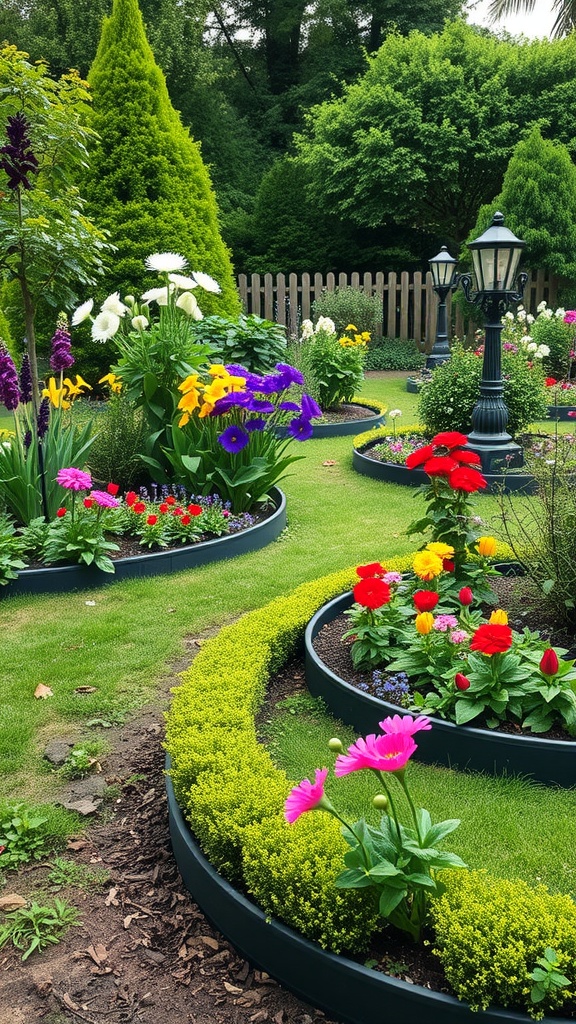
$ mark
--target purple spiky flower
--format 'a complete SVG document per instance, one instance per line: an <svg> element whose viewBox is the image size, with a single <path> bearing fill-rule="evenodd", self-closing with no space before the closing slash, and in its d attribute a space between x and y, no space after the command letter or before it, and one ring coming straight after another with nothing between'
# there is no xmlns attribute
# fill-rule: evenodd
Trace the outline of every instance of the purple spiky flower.
<svg viewBox="0 0 576 1024"><path fill-rule="evenodd" d="M20 187L26 190L30 190L32 186L27 175L38 172L39 166L31 147L31 141L29 137L29 122L23 113L19 112L8 117L6 129L7 144L0 148L0 166L8 176L8 187L16 191Z"/></svg>
<svg viewBox="0 0 576 1024"><path fill-rule="evenodd" d="M58 315L55 332L51 340L51 347L50 368L55 372L62 372L72 366L75 361L71 351L71 338L66 314L61 312Z"/></svg>

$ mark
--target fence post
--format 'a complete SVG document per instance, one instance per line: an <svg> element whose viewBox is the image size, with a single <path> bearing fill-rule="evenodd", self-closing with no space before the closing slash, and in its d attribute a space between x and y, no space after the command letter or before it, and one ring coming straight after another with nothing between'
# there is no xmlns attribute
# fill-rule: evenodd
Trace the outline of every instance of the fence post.
<svg viewBox="0 0 576 1024"><path fill-rule="evenodd" d="M276 275L276 288L277 304L276 321L280 324L286 326L286 287L285 276L282 272Z"/></svg>
<svg viewBox="0 0 576 1024"><path fill-rule="evenodd" d="M310 319L311 303L311 295L310 274L304 272L302 275L302 284L301 307L302 315L300 320Z"/></svg>
<svg viewBox="0 0 576 1024"><path fill-rule="evenodd" d="M388 274L388 281L387 285L388 295L387 337L396 338L396 303L397 275L393 271Z"/></svg>

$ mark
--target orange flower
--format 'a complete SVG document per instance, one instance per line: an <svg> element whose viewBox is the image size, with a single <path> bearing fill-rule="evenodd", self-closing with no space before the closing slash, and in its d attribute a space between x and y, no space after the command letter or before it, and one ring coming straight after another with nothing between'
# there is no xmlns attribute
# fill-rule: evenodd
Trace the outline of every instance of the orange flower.
<svg viewBox="0 0 576 1024"><path fill-rule="evenodd" d="M497 542L495 538L490 536L479 537L477 543L478 553L483 557L490 557L496 554L497 546Z"/></svg>

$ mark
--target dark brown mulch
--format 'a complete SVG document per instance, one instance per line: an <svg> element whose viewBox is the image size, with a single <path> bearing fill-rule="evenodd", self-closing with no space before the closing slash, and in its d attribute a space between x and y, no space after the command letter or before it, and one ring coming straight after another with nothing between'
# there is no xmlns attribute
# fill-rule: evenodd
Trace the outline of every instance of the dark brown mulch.
<svg viewBox="0 0 576 1024"><path fill-rule="evenodd" d="M344 403L336 408L324 410L322 418L319 422L326 423L334 423L345 422L364 418L376 412L366 405Z"/></svg>

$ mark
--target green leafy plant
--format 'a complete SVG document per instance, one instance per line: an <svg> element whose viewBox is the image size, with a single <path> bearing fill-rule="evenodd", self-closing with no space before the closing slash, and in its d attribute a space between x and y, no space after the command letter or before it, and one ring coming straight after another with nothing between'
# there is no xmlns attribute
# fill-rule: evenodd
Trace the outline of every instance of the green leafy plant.
<svg viewBox="0 0 576 1024"><path fill-rule="evenodd" d="M372 336L367 348L364 367L365 371L394 371L398 370L417 371L421 370L425 364L426 356L417 347L414 341L407 341L396 338L385 337L381 338Z"/></svg>
<svg viewBox="0 0 576 1024"><path fill-rule="evenodd" d="M334 323L328 318L321 317L314 328L312 321L304 320L302 326L302 335L299 346L292 346L290 351L296 354L296 364L303 374L309 391L314 395L323 411L336 408L344 402L350 402L360 389L364 376L364 360L369 335L359 333L354 325L348 324L346 328L347 333L341 336L336 332Z"/></svg>
<svg viewBox="0 0 576 1024"><path fill-rule="evenodd" d="M9 942L19 951L23 951L22 960L25 961L35 951L41 952L50 945L58 943L68 928L77 924L79 919L78 910L57 897L52 905L43 905L33 902L29 908L23 908L6 915L6 923L0 927L0 949Z"/></svg>
<svg viewBox="0 0 576 1024"><path fill-rule="evenodd" d="M263 319L256 315L242 313L237 319L215 316L210 316L194 323L193 333L197 341L212 346L213 354L225 364L240 364L250 371L261 374L272 371L277 363L285 359L287 346L285 329L282 325Z"/></svg>
<svg viewBox="0 0 576 1024"><path fill-rule="evenodd" d="M112 479L119 485L121 490L129 490L143 472L143 468L140 456L144 448L145 430L143 412L121 389L119 393L112 390L103 408L98 414L96 424L96 434L87 458L87 464L94 480L99 483L106 483Z"/></svg>
<svg viewBox="0 0 576 1024"><path fill-rule="evenodd" d="M17 534L13 523L7 515L0 513L0 585L6 585L10 579L16 578L20 569L25 568L25 562L20 558L26 548L22 537Z"/></svg>
<svg viewBox="0 0 576 1024"><path fill-rule="evenodd" d="M538 314L531 327L531 331L534 342L540 345L544 345L550 350L543 360L546 371L561 378L571 378L576 360L574 350L576 346L576 341L573 323L565 322L566 311L560 307L554 310L543 303L538 307Z"/></svg>
<svg viewBox="0 0 576 1024"><path fill-rule="evenodd" d="M373 336L377 334L382 323L382 299L377 295L372 295L359 288L338 286L332 291L324 290L320 296L312 302L312 313L314 318L326 317L332 320L339 335L345 332L348 324L355 324L360 332L368 332Z"/></svg>
<svg viewBox="0 0 576 1024"><path fill-rule="evenodd" d="M109 879L109 872L101 868L94 869L85 864L76 862L64 857L56 857L51 861L50 870L47 879L52 888L59 889L69 886L75 886L85 889L94 889L105 885Z"/></svg>
<svg viewBox="0 0 576 1024"><path fill-rule="evenodd" d="M90 774L95 768L97 763L97 758L90 752L94 747L87 749L85 745L81 745L73 747L60 770L61 774L70 779L78 779L83 778Z"/></svg>
<svg viewBox="0 0 576 1024"><path fill-rule="evenodd" d="M556 990L569 987L571 983L569 979L557 969L562 964L554 949L547 947L543 956L537 959L537 965L528 976L534 983L530 992L530 997L533 1003L540 1003Z"/></svg>
<svg viewBox="0 0 576 1024"><path fill-rule="evenodd" d="M41 859L45 856L49 848L49 840L45 827L48 819L38 814L31 808L24 803L0 805L0 867L4 869L9 868L16 868L21 864Z"/></svg>
<svg viewBox="0 0 576 1024"><path fill-rule="evenodd" d="M44 560L48 565L63 562L84 564L88 566L94 565L103 572L112 573L116 570L109 556L109 552L119 550L116 544L106 539L101 522L96 515L79 512L74 516L64 511L64 515L50 523L43 549Z"/></svg>

